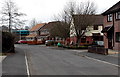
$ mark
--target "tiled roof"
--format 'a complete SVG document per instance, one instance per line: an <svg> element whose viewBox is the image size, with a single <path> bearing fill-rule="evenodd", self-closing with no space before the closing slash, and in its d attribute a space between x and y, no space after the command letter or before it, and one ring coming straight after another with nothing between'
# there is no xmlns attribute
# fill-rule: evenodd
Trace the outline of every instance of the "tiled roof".
<svg viewBox="0 0 120 77"><path fill-rule="evenodd" d="M55 25L59 24L61 22L59 21L52 21L54 22L50 22L45 25L42 29L49 29Z"/></svg>
<svg viewBox="0 0 120 77"><path fill-rule="evenodd" d="M41 27L45 25L45 23L41 23L43 24L38 24L34 26L29 30L31 31L36 31L40 29Z"/></svg>
<svg viewBox="0 0 120 77"><path fill-rule="evenodd" d="M106 11L103 13L102 14L102 15L106 15L120 10L120 1L114 5Z"/></svg>
<svg viewBox="0 0 120 77"><path fill-rule="evenodd" d="M88 22L92 22L93 25L103 25L103 18L105 18L101 15L73 15L74 23L75 25L76 23L76 25L80 23L84 25L87 21L88 24Z"/></svg>

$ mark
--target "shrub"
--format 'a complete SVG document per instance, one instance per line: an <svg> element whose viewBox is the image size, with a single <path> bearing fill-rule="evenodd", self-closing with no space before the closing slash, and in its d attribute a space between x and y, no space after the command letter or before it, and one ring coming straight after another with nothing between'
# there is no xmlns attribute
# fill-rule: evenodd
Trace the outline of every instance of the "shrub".
<svg viewBox="0 0 120 77"><path fill-rule="evenodd" d="M11 33L7 32L2 32L2 53L14 53L15 52L14 49L14 37Z"/></svg>
<svg viewBox="0 0 120 77"><path fill-rule="evenodd" d="M63 46L63 48L74 49L88 49L88 46Z"/></svg>

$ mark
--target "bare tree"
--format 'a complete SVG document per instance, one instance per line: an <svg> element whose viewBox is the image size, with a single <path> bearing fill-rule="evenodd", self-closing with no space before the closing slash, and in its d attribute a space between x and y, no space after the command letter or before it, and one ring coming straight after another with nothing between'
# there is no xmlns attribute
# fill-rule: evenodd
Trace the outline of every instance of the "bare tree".
<svg viewBox="0 0 120 77"><path fill-rule="evenodd" d="M30 22L29 24L31 28L36 25L40 23L41 23L41 21L37 21L34 17Z"/></svg>
<svg viewBox="0 0 120 77"><path fill-rule="evenodd" d="M70 25L72 18L72 16L75 12L76 3L74 2L69 2L69 4L68 2L64 8L63 12L61 14L57 14L59 15L54 17L56 21L60 21L60 22L53 26L51 30L51 32L52 36L56 37L57 36L67 39L65 38L70 37Z"/></svg>
<svg viewBox="0 0 120 77"><path fill-rule="evenodd" d="M66 22L66 23L70 24L72 19L72 14L73 16L76 12L76 5L77 7L76 2L72 1L70 2L68 2L64 7L63 11L61 15L62 21Z"/></svg>
<svg viewBox="0 0 120 77"><path fill-rule="evenodd" d="M30 22L30 26L31 28L36 25L38 24L35 18L33 18Z"/></svg>
<svg viewBox="0 0 120 77"><path fill-rule="evenodd" d="M81 39L81 37L88 31L90 30L88 30L89 28L87 27L92 26L93 26L95 20L95 16L94 16L96 12L96 8L94 3L92 2L88 2L90 1L84 3L80 3L76 10L76 14L78 15L73 15L72 18L73 18L72 22L74 23L74 30L76 34L77 39L77 43L79 46Z"/></svg>
<svg viewBox="0 0 120 77"><path fill-rule="evenodd" d="M77 43L79 46L81 39L86 32L90 31L90 27L94 25L96 17L94 16L96 15L73 15L73 19L72 22L74 23L74 27L73 25L71 29L74 29L75 35L77 39Z"/></svg>
<svg viewBox="0 0 120 77"><path fill-rule="evenodd" d="M21 20L20 17L26 15L18 11L18 9L14 2L10 1L12 0L8 0L4 2L4 6L2 8L2 13L1 11L2 17L1 18L2 24L8 26L9 30L9 32L11 32L11 28L14 27L15 28L19 28L25 24L25 20Z"/></svg>
<svg viewBox="0 0 120 77"><path fill-rule="evenodd" d="M53 32L51 33L56 33L56 35L60 35L61 36L67 34L66 36L69 37L70 31L70 29L74 29L74 32L77 34L75 35L77 38L77 43L79 46L80 40L80 39L84 34L86 32L90 30L86 29L88 27L93 25L95 18L94 20L94 15L96 12L96 8L94 3L92 2L88 2L90 1L82 3L81 3L77 5L76 2L72 1L72 2L67 3L63 10L64 11L60 14L59 15L59 16L55 18L58 21L64 22L64 26L63 24L60 24L52 29ZM74 26L71 27L71 24L74 23Z"/></svg>
<svg viewBox="0 0 120 77"><path fill-rule="evenodd" d="M29 26L25 26L26 31L27 30L30 29Z"/></svg>
<svg viewBox="0 0 120 77"><path fill-rule="evenodd" d="M53 37L58 37L65 38L65 40L68 36L69 38L69 27L67 23L61 21L57 21L57 22L50 24L52 25L50 29L50 35Z"/></svg>

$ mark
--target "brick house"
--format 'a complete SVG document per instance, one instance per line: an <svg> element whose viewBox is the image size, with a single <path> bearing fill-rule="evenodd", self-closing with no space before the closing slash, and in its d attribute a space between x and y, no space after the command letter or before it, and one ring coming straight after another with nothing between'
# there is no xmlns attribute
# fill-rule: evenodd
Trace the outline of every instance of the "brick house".
<svg viewBox="0 0 120 77"><path fill-rule="evenodd" d="M45 36L43 35L47 36L46 35L48 36L46 40L55 40L55 38L50 35L52 35L50 31L51 31L52 28L56 25L60 23L59 21L51 21L53 22L48 22L46 25L41 28L41 35Z"/></svg>
<svg viewBox="0 0 120 77"><path fill-rule="evenodd" d="M87 15L88 18L91 19L89 18L94 18L94 22L92 26L87 25L89 26L88 27L84 29L82 29L84 33L85 30L89 30L86 32L85 33L81 38L80 46L81 45L88 44L92 44L94 40L95 41L103 41L103 33L101 33L101 32L103 28L103 16L101 15ZM73 42L75 45L77 41L76 34L75 30L74 25L76 25L76 23L82 23L80 22L75 22L79 19L79 21L83 21L81 20L80 20L82 16L83 18L83 15L73 15L73 17L70 28L70 42Z"/></svg>
<svg viewBox="0 0 120 77"><path fill-rule="evenodd" d="M27 36L26 37L29 45L30 44L38 44L45 43L46 40L55 40L55 38L51 36L50 29L55 25L59 23L58 21L54 21L52 22L44 23L38 24L34 26L29 30L30 32L31 33Z"/></svg>
<svg viewBox="0 0 120 77"><path fill-rule="evenodd" d="M47 38L44 40L56 40L54 41L59 42L63 43L64 41L64 39L58 36L57 36L56 32L57 30L54 30L57 26L63 23L59 21L51 21L53 22L48 22L46 25L41 28L41 35L45 35L46 36L47 34ZM53 29L54 31L52 31Z"/></svg>
<svg viewBox="0 0 120 77"><path fill-rule="evenodd" d="M106 11L103 13L102 14L104 17L104 29L102 31L104 34L104 44L105 48L111 49L115 50L120 51L120 1L114 5Z"/></svg>
<svg viewBox="0 0 120 77"><path fill-rule="evenodd" d="M30 32L31 33L27 36L26 37L26 38L28 42L28 44L38 44L42 43L43 37L41 35L41 28L47 24L45 23L40 23L42 24L38 24L34 26L29 30Z"/></svg>

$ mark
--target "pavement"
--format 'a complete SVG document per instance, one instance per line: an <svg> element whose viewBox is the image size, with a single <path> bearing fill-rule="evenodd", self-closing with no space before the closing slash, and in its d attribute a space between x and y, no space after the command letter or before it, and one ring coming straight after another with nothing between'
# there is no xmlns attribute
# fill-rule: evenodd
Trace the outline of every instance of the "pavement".
<svg viewBox="0 0 120 77"><path fill-rule="evenodd" d="M5 57L4 60L2 62L2 74L3 76L8 75L27 75L26 67L25 56L24 50L17 48L15 48L16 53L10 54L12 55L7 55L6 59Z"/></svg>
<svg viewBox="0 0 120 77"><path fill-rule="evenodd" d="M0 76L2 76L2 62L5 58L7 56L0 56Z"/></svg>
<svg viewBox="0 0 120 77"><path fill-rule="evenodd" d="M6 57L7 56L0 56L0 62L2 62Z"/></svg>
<svg viewBox="0 0 120 77"><path fill-rule="evenodd" d="M118 57L119 58L120 57L119 54L120 51L116 51L114 50L108 49L109 56Z"/></svg>
<svg viewBox="0 0 120 77"><path fill-rule="evenodd" d="M79 56L80 55L85 57L89 57L89 58L98 60L108 62L119 66L118 63L118 54L114 54L110 55L112 54L108 55L103 55L94 53L90 53L86 51L88 50L84 50L81 52L77 52L77 50L75 54ZM74 49L74 51L75 51L75 50Z"/></svg>

